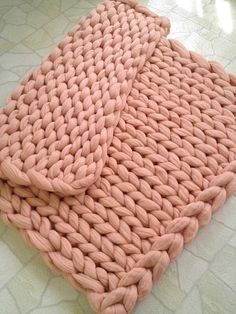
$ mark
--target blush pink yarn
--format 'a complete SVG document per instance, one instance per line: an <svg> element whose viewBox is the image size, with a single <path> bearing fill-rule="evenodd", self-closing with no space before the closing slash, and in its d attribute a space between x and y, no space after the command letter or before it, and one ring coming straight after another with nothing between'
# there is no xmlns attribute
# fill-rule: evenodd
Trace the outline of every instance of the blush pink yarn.
<svg viewBox="0 0 236 314"><path fill-rule="evenodd" d="M179 42L165 38L170 26L168 18L157 16L133 0L105 0L73 29L43 61L41 65L26 77L11 95L0 114L0 216L7 223L17 228L26 241L38 249L49 267L61 272L75 287L85 291L92 306L100 314L128 314L137 302L147 294L169 265L182 251L184 244L192 240L200 227L208 223L214 211L223 205L228 195L236 190L236 77L227 73L219 64L207 61L201 56L184 48Z"/></svg>

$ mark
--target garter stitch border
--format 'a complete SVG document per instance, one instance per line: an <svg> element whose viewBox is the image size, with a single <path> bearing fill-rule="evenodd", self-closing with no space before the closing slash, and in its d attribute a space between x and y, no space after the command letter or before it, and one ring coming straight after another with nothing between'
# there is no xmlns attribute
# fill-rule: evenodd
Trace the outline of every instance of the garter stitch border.
<svg viewBox="0 0 236 314"><path fill-rule="evenodd" d="M227 73L221 66L185 49L178 41L165 39L170 26L167 18L157 16L133 0L110 1L106 0L81 21L44 60L42 64L25 78L12 94L0 115L0 216L4 222L17 228L25 240L40 251L45 262L53 269L60 272L77 288L85 291L92 306L100 314L122 314L131 312L135 304L151 290L154 281L158 281L170 263L181 253L183 246L194 238L201 226L208 224L212 215L236 189L236 129L235 125L236 77Z"/></svg>

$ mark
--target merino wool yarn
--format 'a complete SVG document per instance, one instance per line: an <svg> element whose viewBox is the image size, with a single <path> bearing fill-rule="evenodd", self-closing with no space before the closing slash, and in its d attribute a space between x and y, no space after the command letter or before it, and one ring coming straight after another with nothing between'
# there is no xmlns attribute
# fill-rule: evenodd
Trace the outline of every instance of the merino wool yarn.
<svg viewBox="0 0 236 314"><path fill-rule="evenodd" d="M92 306L96 312L104 314L123 314L131 312L136 302L145 296L175 258L181 253L183 246L194 238L200 227L208 223L212 215L236 188L236 77L227 73L219 64L206 61L202 56L188 50L177 41L165 38L171 26L167 18L157 16L133 0L105 0L75 26L43 61L41 65L27 75L11 95L0 114L0 216L3 221L17 228L25 240L40 251L45 262L53 269L60 272L77 288L85 291Z"/></svg>

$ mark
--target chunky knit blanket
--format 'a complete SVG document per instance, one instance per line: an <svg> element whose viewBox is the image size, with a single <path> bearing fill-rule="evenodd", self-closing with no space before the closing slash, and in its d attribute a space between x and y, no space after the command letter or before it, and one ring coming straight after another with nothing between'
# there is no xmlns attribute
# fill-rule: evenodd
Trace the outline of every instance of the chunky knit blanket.
<svg viewBox="0 0 236 314"><path fill-rule="evenodd" d="M41 65L27 76L10 96L0 115L0 217L7 223L17 228L25 240L39 250L46 263L52 268L60 272L76 287L85 291L92 306L100 314L120 314L129 313L137 302L147 294L169 265L182 251L184 244L192 240L201 226L208 223L212 215L225 201L228 195L236 189L236 77L225 72L219 64L207 61L201 56L184 48L179 42L166 38L170 25L167 18L157 16L133 0L105 0L87 17L82 19L44 60Z"/></svg>

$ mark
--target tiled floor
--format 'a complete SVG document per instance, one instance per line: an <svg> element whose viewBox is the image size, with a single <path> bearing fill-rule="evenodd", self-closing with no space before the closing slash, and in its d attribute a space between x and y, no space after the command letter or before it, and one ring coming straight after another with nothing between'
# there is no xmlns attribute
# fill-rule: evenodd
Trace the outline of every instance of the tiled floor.
<svg viewBox="0 0 236 314"><path fill-rule="evenodd" d="M135 308L134 314L167 314L171 313L186 314L214 313L221 314L236 313L236 198L232 196L222 210L215 214L212 223L200 231L194 242L187 246L183 253L169 269L158 285L154 286L151 294ZM39 63L41 59L73 24L77 22L80 16L85 15L97 4L98 0L0 0L0 99L4 105L4 99L28 70ZM50 314L89 314L93 313L88 304L85 297L71 288L62 278L54 274L46 267L37 253L25 245L18 233L6 227L0 221L0 314ZM143 0L142 3L160 14L168 16L171 20L172 28L170 36L180 40L190 49L195 50L209 58L221 62L228 70L236 73L236 0Z"/></svg>

